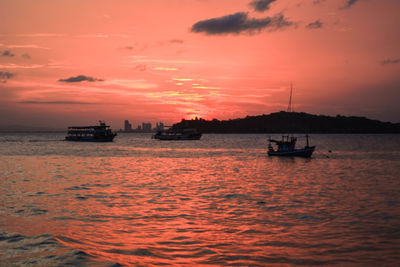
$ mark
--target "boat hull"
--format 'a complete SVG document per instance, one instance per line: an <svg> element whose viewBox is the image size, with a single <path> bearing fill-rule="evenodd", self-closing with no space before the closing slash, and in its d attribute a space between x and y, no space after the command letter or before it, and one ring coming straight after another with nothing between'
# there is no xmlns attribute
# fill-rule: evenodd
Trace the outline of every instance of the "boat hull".
<svg viewBox="0 0 400 267"><path fill-rule="evenodd" d="M67 141L85 142L112 142L115 136L111 136L99 138L92 137L76 136L66 136L65 139Z"/></svg>
<svg viewBox="0 0 400 267"><path fill-rule="evenodd" d="M156 135L152 138L166 141L171 140L200 140L201 136L201 134L197 134L195 135L188 136L186 135Z"/></svg>
<svg viewBox="0 0 400 267"><path fill-rule="evenodd" d="M311 157L315 149L315 146L311 146L313 147L306 147L302 149L297 149L290 151L268 151L268 155L271 156L291 157L307 157L305 158Z"/></svg>

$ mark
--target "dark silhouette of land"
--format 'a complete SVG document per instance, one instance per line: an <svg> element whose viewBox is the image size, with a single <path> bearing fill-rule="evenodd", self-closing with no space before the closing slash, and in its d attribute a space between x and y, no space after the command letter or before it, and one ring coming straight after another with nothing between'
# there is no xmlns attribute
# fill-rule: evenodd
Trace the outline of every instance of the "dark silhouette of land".
<svg viewBox="0 0 400 267"><path fill-rule="evenodd" d="M400 123L382 122L377 120L373 120L363 117L358 117L352 116L348 117L339 115L335 116L316 115L300 112L286 112L282 111L267 115L251 116L244 118L225 120L220 121L216 119L210 120L199 119L187 120L182 119L182 121L172 126L173 129L192 128L196 128L199 132L206 133L400 133Z"/></svg>

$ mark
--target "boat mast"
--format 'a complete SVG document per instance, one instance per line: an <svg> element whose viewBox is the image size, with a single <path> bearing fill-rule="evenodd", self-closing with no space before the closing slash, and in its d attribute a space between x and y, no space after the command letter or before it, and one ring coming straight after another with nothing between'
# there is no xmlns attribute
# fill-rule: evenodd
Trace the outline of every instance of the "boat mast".
<svg viewBox="0 0 400 267"><path fill-rule="evenodd" d="M290 93L290 97L288 106L287 111L288 112L292 112L292 92L293 90L292 83L291 81Z"/></svg>

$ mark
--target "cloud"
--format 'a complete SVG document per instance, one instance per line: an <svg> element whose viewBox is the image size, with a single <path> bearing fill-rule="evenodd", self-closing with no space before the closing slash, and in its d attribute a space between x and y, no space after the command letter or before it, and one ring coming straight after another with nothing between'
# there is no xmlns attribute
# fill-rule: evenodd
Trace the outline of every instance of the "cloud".
<svg viewBox="0 0 400 267"><path fill-rule="evenodd" d="M80 35L77 37L88 38L108 38L111 36L107 34L88 34L86 35Z"/></svg>
<svg viewBox="0 0 400 267"><path fill-rule="evenodd" d="M147 81L142 79L138 80L118 79L113 79L106 82L104 83L107 85L111 85L113 88L113 92L115 92L115 86L120 87L121 91L125 94L128 91L132 91L129 89L146 89L157 88L158 86L157 84L153 83Z"/></svg>
<svg viewBox="0 0 400 267"><path fill-rule="evenodd" d="M11 69L18 69L16 68L23 69L32 69L45 67L45 65L36 64L26 65L19 65L11 63L10 64L4 65L0 64L0 68Z"/></svg>
<svg viewBox="0 0 400 267"><path fill-rule="evenodd" d="M185 81L194 81L194 79L190 78L172 78L173 81L182 81L180 82Z"/></svg>
<svg viewBox="0 0 400 267"><path fill-rule="evenodd" d="M77 104L79 105L80 104L99 104L97 103L90 102L72 101L41 101L31 100L27 100L25 101L20 101L17 103L24 104L59 104L63 105L68 104L66 105L75 104L73 105Z"/></svg>
<svg viewBox="0 0 400 267"><path fill-rule="evenodd" d="M78 35L74 37L81 38L115 38L128 38L131 36L124 34L111 34L95 33L96 34L92 34Z"/></svg>
<svg viewBox="0 0 400 267"><path fill-rule="evenodd" d="M6 50L2 52L1 55L1 56L8 57L14 57L15 56L10 50Z"/></svg>
<svg viewBox="0 0 400 267"><path fill-rule="evenodd" d="M15 74L8 72L6 72L0 71L0 78L3 79L9 79L15 76Z"/></svg>
<svg viewBox="0 0 400 267"><path fill-rule="evenodd" d="M86 81L90 82L103 81L104 81L103 79L99 79L83 75L79 75L77 76L64 79L60 79L57 81L61 82L65 82L70 83Z"/></svg>
<svg viewBox="0 0 400 267"><path fill-rule="evenodd" d="M35 33L31 34L18 34L15 36L22 37L64 37L67 35L65 34L49 33Z"/></svg>
<svg viewBox="0 0 400 267"><path fill-rule="evenodd" d="M400 63L400 58L396 59L387 59L382 61L381 64L384 65L392 64L396 64Z"/></svg>
<svg viewBox="0 0 400 267"><path fill-rule="evenodd" d="M171 67L154 67L153 70L162 71L177 71L178 69L179 68Z"/></svg>
<svg viewBox="0 0 400 267"><path fill-rule="evenodd" d="M306 26L307 29L317 29L322 28L323 24L321 21L317 20L314 22L312 22L307 25Z"/></svg>
<svg viewBox="0 0 400 267"><path fill-rule="evenodd" d="M7 45L8 48L25 48L40 49L50 50L50 48L37 45L33 44L28 44L26 45Z"/></svg>
<svg viewBox="0 0 400 267"><path fill-rule="evenodd" d="M347 1L344 7L342 8L345 9L350 8L352 6L357 2L359 1L357 0L345 0Z"/></svg>
<svg viewBox="0 0 400 267"><path fill-rule="evenodd" d="M14 77L16 75L13 73L0 71L0 82L2 83L6 83L8 79L10 79Z"/></svg>
<svg viewBox="0 0 400 267"><path fill-rule="evenodd" d="M199 61L182 60L178 60L172 59L173 60L157 59L152 59L148 58L145 56L128 56L128 63L153 63L172 64L195 64L202 63Z"/></svg>
<svg viewBox="0 0 400 267"><path fill-rule="evenodd" d="M192 26L191 31L197 33L203 32L208 35L231 34L239 34L243 32L251 33L258 32L264 29L277 30L290 26L294 23L289 21L282 15L276 15L272 17L260 18L261 19L255 18L248 18L248 13L243 12L239 12L234 14L228 15L222 17L199 21Z"/></svg>
<svg viewBox="0 0 400 267"><path fill-rule="evenodd" d="M263 12L270 9L270 4L276 1L277 0L254 0L248 4L255 9L254 10L259 12Z"/></svg>

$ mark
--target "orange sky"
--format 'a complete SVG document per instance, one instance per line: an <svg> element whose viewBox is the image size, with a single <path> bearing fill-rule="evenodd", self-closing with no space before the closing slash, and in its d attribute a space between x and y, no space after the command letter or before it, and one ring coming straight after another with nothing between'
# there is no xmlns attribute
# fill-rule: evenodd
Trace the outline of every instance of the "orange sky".
<svg viewBox="0 0 400 267"><path fill-rule="evenodd" d="M72 124L94 124L100 119L105 120L115 128L121 128L125 119L129 119L134 127L143 121L172 123L197 116L207 119L225 119L265 114L287 109L290 81L294 84L294 110L318 114L334 115L338 114L363 116L388 121L399 122L400 106L400 1L396 0L215 0L34 0L0 0L0 125L11 128L23 125L63 129Z"/></svg>

